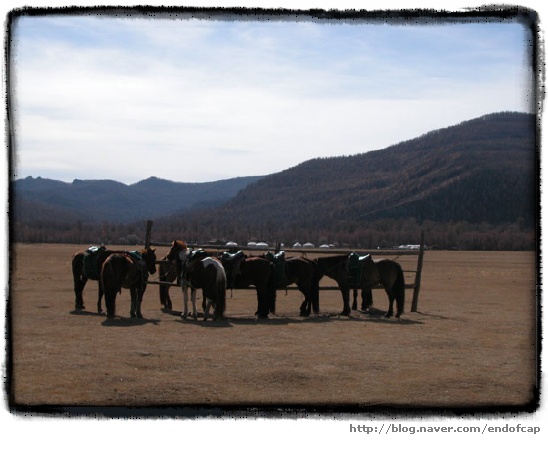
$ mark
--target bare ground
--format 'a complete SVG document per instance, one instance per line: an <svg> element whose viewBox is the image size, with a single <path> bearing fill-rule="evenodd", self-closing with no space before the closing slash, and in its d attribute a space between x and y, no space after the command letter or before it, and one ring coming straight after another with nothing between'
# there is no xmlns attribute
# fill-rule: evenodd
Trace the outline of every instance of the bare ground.
<svg viewBox="0 0 548 450"><path fill-rule="evenodd" d="M96 313L97 283L89 282L84 292L86 311L74 312L74 298L70 263L72 254L83 247L66 245L16 245L12 246L12 271L10 281L10 305L12 360L9 364L13 405L36 407L47 405L76 406L217 406L270 408L296 405L354 411L387 404L392 407L443 408L527 407L533 400L537 377L535 255L531 252L426 252L418 312L409 312L413 292L407 290L405 312L400 320L382 318L389 304L383 291L374 290L374 305L379 311L370 315L355 310L349 318L337 315L342 309L341 293L322 290L320 299L321 315L299 318L300 292L278 290L277 315L266 321L255 320L256 300L254 290L228 292L226 321L221 323L181 320L182 295L178 287L171 290L175 311L168 313L161 311L157 286L149 285L143 304L144 320L129 319L129 293L125 290L117 300L117 318L111 321ZM400 257L400 264L409 270L415 267L414 257ZM158 248L157 253L161 257L168 249Z"/></svg>

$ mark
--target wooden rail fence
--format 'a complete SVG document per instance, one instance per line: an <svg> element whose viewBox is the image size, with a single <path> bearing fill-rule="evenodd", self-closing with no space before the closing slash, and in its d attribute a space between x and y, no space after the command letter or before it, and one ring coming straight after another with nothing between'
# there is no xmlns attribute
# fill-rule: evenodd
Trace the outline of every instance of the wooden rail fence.
<svg viewBox="0 0 548 450"><path fill-rule="evenodd" d="M413 269L404 269L404 274L414 274L413 281L405 283L405 288L413 291L413 295L411 307L411 312L416 312L418 307L418 303L421 284L421 278L424 254L424 232L421 232L419 249L401 249L348 249L296 248L283 248L284 253L297 253L303 256L318 254L326 255L327 254L346 254L351 252L355 252L361 255L371 254L373 256L394 256L398 258L401 256L416 256L416 267ZM229 247L221 245L205 245L194 246L206 250L215 251L220 254L226 251L244 250L253 254L258 252L263 253L270 251L276 252L280 250L279 244L274 247L262 248L243 246L233 247ZM153 242L151 239L152 221L148 221L146 235L145 246L164 247L170 247L172 243ZM153 280L149 280L147 284L175 286L179 286L176 283ZM337 286L320 286L320 290L339 290ZM289 286L279 290L297 290L297 286ZM170 264L166 261L158 260L157 265ZM382 285L378 285L372 289L383 289ZM189 248L193 248L192 244L188 244ZM255 289L251 287L247 289Z"/></svg>

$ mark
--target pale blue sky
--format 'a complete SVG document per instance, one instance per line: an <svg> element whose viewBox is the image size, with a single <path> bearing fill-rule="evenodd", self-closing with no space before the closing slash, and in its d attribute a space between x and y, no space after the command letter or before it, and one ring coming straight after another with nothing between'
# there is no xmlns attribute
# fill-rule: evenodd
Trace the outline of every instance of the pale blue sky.
<svg viewBox="0 0 548 450"><path fill-rule="evenodd" d="M358 23L299 21L229 21L186 19L170 20L111 17L51 16L20 18L14 28L14 58L11 65L14 84L16 143L15 176L19 178L31 175L62 180L111 178L129 184L153 176L179 181L208 181L246 175L263 175L280 171L315 157L355 154L383 148L436 129L497 111L532 111L531 95L535 86L530 65L530 31L519 23L414 24Z"/></svg>

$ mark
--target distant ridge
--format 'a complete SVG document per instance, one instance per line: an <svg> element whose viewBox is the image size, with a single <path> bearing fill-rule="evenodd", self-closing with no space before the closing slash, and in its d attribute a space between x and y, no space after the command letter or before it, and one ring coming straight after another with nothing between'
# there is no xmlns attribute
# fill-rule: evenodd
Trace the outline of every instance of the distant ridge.
<svg viewBox="0 0 548 450"><path fill-rule="evenodd" d="M262 177L241 177L212 182L198 183L187 183L175 182L153 177L128 185L112 180L82 180L76 179L71 183L41 178L29 177L14 181L13 186L16 219L20 221L31 221L36 219L37 212L56 211L54 216L60 221L72 221L79 216L79 220L95 222L107 221L120 222L129 222L162 216L198 207L213 206L223 203L233 197L243 188L261 178Z"/></svg>

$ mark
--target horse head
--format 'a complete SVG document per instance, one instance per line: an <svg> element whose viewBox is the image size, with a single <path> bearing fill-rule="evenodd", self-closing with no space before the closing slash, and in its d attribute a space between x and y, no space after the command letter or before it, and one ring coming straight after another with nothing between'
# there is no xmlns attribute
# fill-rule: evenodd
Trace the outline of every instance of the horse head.
<svg viewBox="0 0 548 450"><path fill-rule="evenodd" d="M143 257L146 263L148 272L151 274L155 274L156 270L156 260L155 249L149 248L148 246L143 253Z"/></svg>
<svg viewBox="0 0 548 450"><path fill-rule="evenodd" d="M181 240L173 240L170 250L166 257L167 260L172 261L184 262L187 256L188 250L187 244Z"/></svg>

